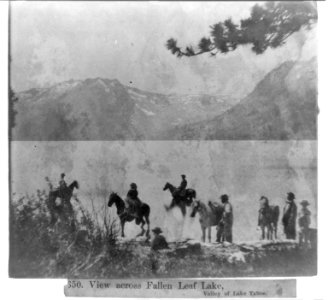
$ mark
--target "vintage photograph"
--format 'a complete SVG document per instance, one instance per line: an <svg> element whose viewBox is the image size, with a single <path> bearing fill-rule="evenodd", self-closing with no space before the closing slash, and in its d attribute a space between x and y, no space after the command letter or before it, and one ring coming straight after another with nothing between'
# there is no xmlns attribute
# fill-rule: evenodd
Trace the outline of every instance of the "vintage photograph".
<svg viewBox="0 0 328 300"><path fill-rule="evenodd" d="M80 1L22 2L10 2L9 18L9 119L10 187L9 211L10 242L9 275L15 278L208 278L313 276L317 274L317 55L316 37L317 11L315 2L115 2Z"/></svg>

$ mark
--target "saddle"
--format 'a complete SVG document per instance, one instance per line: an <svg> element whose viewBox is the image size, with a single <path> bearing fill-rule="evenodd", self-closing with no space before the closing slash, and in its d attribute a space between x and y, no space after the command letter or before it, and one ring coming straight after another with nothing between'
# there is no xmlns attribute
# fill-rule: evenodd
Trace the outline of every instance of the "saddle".
<svg viewBox="0 0 328 300"><path fill-rule="evenodd" d="M53 191L58 192L58 197L64 199L67 194L67 188L62 188L58 187Z"/></svg>
<svg viewBox="0 0 328 300"><path fill-rule="evenodd" d="M222 207L221 204L217 203L219 202L213 201L215 202L211 201L208 201L208 205L212 211L216 214L220 213L219 212L219 209Z"/></svg>
<svg viewBox="0 0 328 300"><path fill-rule="evenodd" d="M138 199L134 199L130 197L126 197L125 201L126 205L125 213L136 216L143 203L142 202L138 197Z"/></svg>
<svg viewBox="0 0 328 300"><path fill-rule="evenodd" d="M187 190L186 189L180 190L181 189L176 189L172 194L173 197L176 198L186 198L187 194Z"/></svg>
<svg viewBox="0 0 328 300"><path fill-rule="evenodd" d="M213 203L213 201L209 201L208 203L211 208L217 208L221 206L218 202L214 201Z"/></svg>

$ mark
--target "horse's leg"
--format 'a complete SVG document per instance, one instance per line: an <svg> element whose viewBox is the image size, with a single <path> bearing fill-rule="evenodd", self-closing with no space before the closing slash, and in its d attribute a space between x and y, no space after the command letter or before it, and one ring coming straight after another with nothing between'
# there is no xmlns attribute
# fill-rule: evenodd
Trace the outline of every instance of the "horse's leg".
<svg viewBox="0 0 328 300"><path fill-rule="evenodd" d="M150 226L149 215L145 215L145 218L147 226L146 237L149 238L150 238Z"/></svg>
<svg viewBox="0 0 328 300"><path fill-rule="evenodd" d="M202 242L205 242L206 231L206 227L202 227Z"/></svg>
<svg viewBox="0 0 328 300"><path fill-rule="evenodd" d="M211 226L208 226L208 242L211 243Z"/></svg>
<svg viewBox="0 0 328 300"><path fill-rule="evenodd" d="M268 225L267 226L267 240L270 240L270 234L271 228L270 224Z"/></svg>
<svg viewBox="0 0 328 300"><path fill-rule="evenodd" d="M264 240L265 238L265 228L262 224L261 229L261 239Z"/></svg>
<svg viewBox="0 0 328 300"><path fill-rule="evenodd" d="M268 225L265 227L267 228L266 235L266 239L269 240L270 226Z"/></svg>
<svg viewBox="0 0 328 300"><path fill-rule="evenodd" d="M121 237L125 237L124 230L125 221L121 219Z"/></svg>
<svg viewBox="0 0 328 300"><path fill-rule="evenodd" d="M138 237L139 236L143 236L143 235L145 232L144 228L145 222L143 218L141 220L141 232L136 236Z"/></svg>
<svg viewBox="0 0 328 300"><path fill-rule="evenodd" d="M180 207L183 217L185 217L186 213L186 206L183 204L181 204Z"/></svg>
<svg viewBox="0 0 328 300"><path fill-rule="evenodd" d="M274 240L274 224L271 224L270 227L271 240Z"/></svg>
<svg viewBox="0 0 328 300"><path fill-rule="evenodd" d="M50 213L50 225L53 226L56 222L57 220L55 210L55 206L54 204L56 199L54 198L52 197L54 196L49 196L48 203L48 209Z"/></svg>
<svg viewBox="0 0 328 300"><path fill-rule="evenodd" d="M56 220L56 215L53 208L51 208L49 209L50 213L50 218L51 216L50 225L52 226L56 223L57 219Z"/></svg>
<svg viewBox="0 0 328 300"><path fill-rule="evenodd" d="M169 206L168 205L164 205L164 206L166 210L166 211L170 211L173 207L177 205L176 201L173 197L172 200Z"/></svg>

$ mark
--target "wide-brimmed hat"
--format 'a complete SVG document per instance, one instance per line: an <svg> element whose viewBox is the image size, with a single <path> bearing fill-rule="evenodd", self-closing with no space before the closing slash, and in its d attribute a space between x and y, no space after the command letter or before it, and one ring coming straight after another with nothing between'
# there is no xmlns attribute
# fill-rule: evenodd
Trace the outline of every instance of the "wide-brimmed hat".
<svg viewBox="0 0 328 300"><path fill-rule="evenodd" d="M295 199L295 194L291 192L289 192L288 191L287 196L293 198L291 199Z"/></svg>
<svg viewBox="0 0 328 300"><path fill-rule="evenodd" d="M220 200L227 201L229 200L229 198L227 194L223 194L223 196L222 194L220 198L222 199Z"/></svg>
<svg viewBox="0 0 328 300"><path fill-rule="evenodd" d="M155 229L152 229L153 232L158 234L162 233L162 232L161 228L157 227L153 228Z"/></svg>
<svg viewBox="0 0 328 300"><path fill-rule="evenodd" d="M307 201L307 200L303 200L299 203L303 206L307 206L311 204Z"/></svg>
<svg viewBox="0 0 328 300"><path fill-rule="evenodd" d="M269 199L265 196L261 196L259 200L259 201L264 200L267 205L269 203Z"/></svg>
<svg viewBox="0 0 328 300"><path fill-rule="evenodd" d="M132 188L137 188L137 187L136 183L131 183L130 186Z"/></svg>

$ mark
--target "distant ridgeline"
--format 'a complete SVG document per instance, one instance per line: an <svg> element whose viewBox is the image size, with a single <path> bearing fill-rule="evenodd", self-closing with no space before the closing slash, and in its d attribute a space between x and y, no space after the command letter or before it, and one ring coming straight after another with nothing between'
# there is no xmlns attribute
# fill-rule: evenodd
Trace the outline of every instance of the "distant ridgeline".
<svg viewBox="0 0 328 300"><path fill-rule="evenodd" d="M15 103L16 116L12 140L51 140L55 141L76 140L193 140L282 140L299 139L315 140L317 136L317 69L316 58L306 62L286 62L266 75L249 95L240 100L220 95L167 95L142 91L138 89L125 86L116 80L100 79L87 79L83 81L67 81L48 88L27 90L18 94L19 100Z"/></svg>

